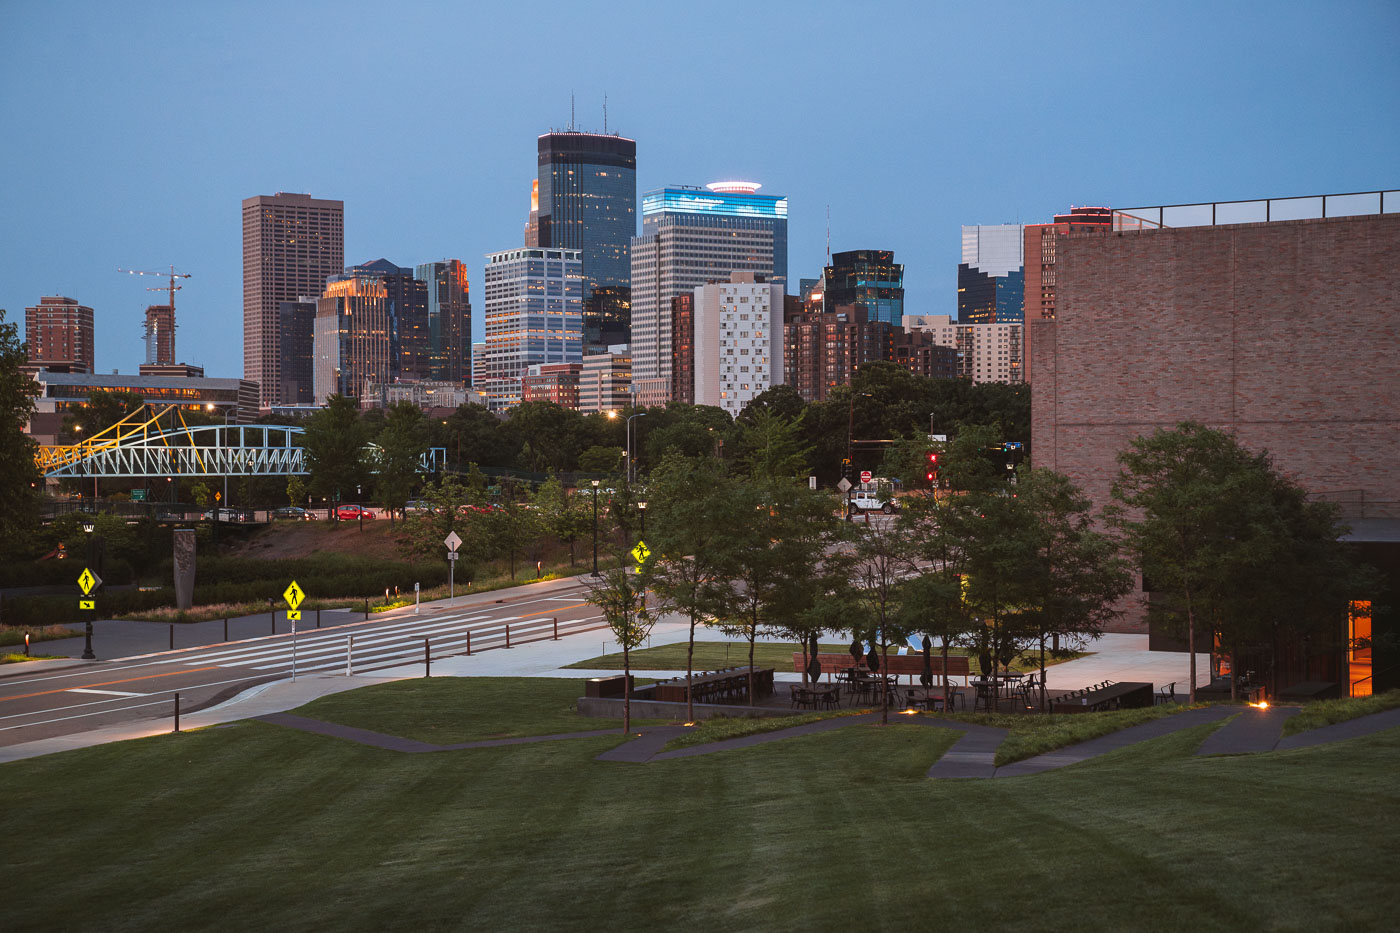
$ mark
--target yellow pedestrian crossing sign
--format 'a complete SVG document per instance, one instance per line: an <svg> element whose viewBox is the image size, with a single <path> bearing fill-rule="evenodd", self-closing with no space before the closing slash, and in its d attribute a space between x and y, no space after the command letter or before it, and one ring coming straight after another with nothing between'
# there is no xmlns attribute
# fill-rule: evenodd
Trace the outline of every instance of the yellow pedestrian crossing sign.
<svg viewBox="0 0 1400 933"><path fill-rule="evenodd" d="M283 594L284 599L292 610L296 610L304 599L305 594L294 580L293 580Z"/></svg>
<svg viewBox="0 0 1400 933"><path fill-rule="evenodd" d="M299 610L289 610L286 615L288 621L300 621L301 617Z"/></svg>
<svg viewBox="0 0 1400 933"><path fill-rule="evenodd" d="M77 581L83 594L87 595L91 594L93 590L101 584L100 578L95 575L89 568L85 568Z"/></svg>
<svg viewBox="0 0 1400 933"><path fill-rule="evenodd" d="M635 561L639 566L647 560L651 552L644 541L639 540L637 544L630 552Z"/></svg>

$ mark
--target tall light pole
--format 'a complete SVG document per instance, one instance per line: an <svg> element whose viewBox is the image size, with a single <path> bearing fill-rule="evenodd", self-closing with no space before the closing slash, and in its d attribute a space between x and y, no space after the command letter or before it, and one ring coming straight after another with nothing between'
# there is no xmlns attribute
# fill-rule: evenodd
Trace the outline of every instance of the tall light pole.
<svg viewBox="0 0 1400 933"><path fill-rule="evenodd" d="M636 418L645 416L647 412L640 412L627 417L627 454L628 486L632 484L634 476L632 444L632 427L631 422Z"/></svg>
<svg viewBox="0 0 1400 933"><path fill-rule="evenodd" d="M598 521L597 502L599 482L597 479L591 481L593 496L593 565L592 576L596 577L599 575L598 568L598 554L597 550L598 536Z"/></svg>

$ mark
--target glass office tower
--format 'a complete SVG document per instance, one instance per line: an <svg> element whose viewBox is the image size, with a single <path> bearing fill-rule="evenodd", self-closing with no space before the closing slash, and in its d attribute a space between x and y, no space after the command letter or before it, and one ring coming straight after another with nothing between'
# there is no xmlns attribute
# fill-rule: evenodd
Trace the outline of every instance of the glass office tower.
<svg viewBox="0 0 1400 933"><path fill-rule="evenodd" d="M578 250L582 256L585 300L599 287L630 287L630 242L636 231L636 141L619 136L577 132L556 132L538 137L538 188L537 247Z"/></svg>
<svg viewBox="0 0 1400 933"><path fill-rule="evenodd" d="M897 326L901 325L904 312L903 265L894 262L892 251L876 250L855 250L832 254L832 265L825 267L824 309L829 313L848 307L864 309L868 320L885 322Z"/></svg>
<svg viewBox="0 0 1400 933"><path fill-rule="evenodd" d="M470 355L471 345L471 309L466 265L454 259L420 264L415 267L415 278L426 283L428 340L427 353L427 380L446 381L461 385L470 385L472 375Z"/></svg>
<svg viewBox="0 0 1400 933"><path fill-rule="evenodd" d="M1024 321L1024 226L1016 224L962 226L962 259L958 274L958 323L1020 323Z"/></svg>

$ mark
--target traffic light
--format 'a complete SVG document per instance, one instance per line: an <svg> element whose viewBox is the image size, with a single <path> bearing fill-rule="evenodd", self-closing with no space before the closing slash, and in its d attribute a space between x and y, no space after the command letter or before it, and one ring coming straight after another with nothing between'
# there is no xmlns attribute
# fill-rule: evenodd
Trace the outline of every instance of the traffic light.
<svg viewBox="0 0 1400 933"><path fill-rule="evenodd" d="M925 477L931 488L937 485L940 457L939 451L927 451L926 456L927 465Z"/></svg>

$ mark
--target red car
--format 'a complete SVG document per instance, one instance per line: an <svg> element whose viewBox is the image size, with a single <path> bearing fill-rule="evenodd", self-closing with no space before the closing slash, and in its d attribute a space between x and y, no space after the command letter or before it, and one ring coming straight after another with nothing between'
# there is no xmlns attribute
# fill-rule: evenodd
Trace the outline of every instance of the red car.
<svg viewBox="0 0 1400 933"><path fill-rule="evenodd" d="M362 518L371 520L375 518L374 513L358 505L352 504L341 505L336 508L336 517L341 520L357 520Z"/></svg>

